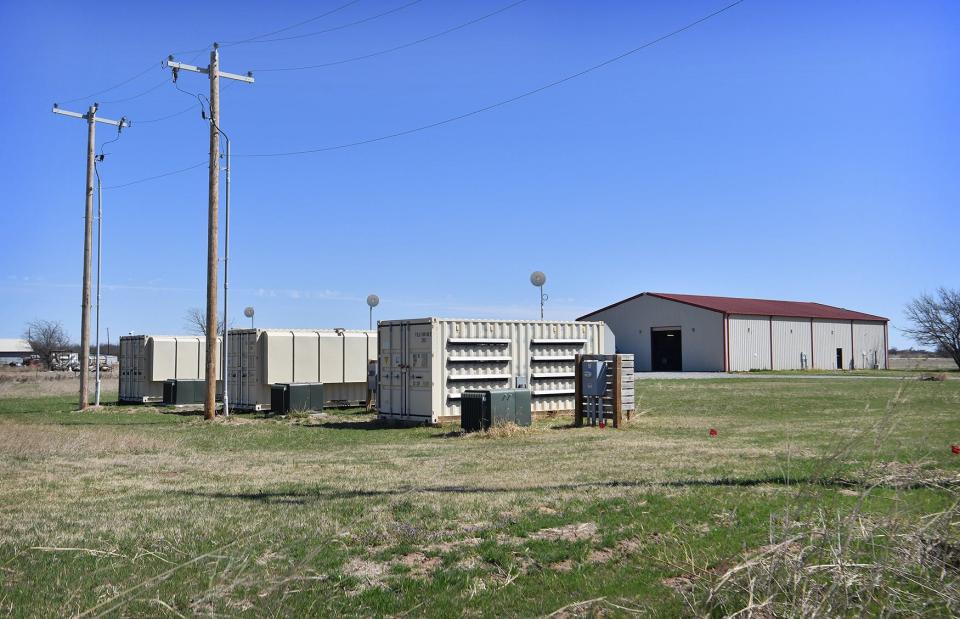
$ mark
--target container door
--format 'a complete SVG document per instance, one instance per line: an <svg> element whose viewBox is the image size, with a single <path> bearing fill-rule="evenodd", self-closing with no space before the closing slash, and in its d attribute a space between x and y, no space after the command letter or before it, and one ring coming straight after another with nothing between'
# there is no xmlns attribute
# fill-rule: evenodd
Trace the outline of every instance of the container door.
<svg viewBox="0 0 960 619"><path fill-rule="evenodd" d="M119 398L122 402L130 397L129 374L130 370L129 351L130 347L129 340L125 339L121 339L120 344L119 359Z"/></svg>
<svg viewBox="0 0 960 619"><path fill-rule="evenodd" d="M245 405L252 406L256 404L256 389L259 384L259 377L258 340L256 331L242 334L240 345L238 347L242 356L240 363L240 398L239 402Z"/></svg>
<svg viewBox="0 0 960 619"><path fill-rule="evenodd" d="M147 338L137 338L133 341L132 352L132 363L131 365L133 374L132 389L132 398L138 400L147 394L146 384L148 371L146 367L147 357Z"/></svg>
<svg viewBox="0 0 960 619"><path fill-rule="evenodd" d="M380 344L381 355L380 362L380 411L388 416L398 417L403 415L402 398L403 400L401 375L402 355L402 349L401 345L404 327L399 324L391 324L380 328L381 339Z"/></svg>
<svg viewBox="0 0 960 619"><path fill-rule="evenodd" d="M427 419L434 420L432 379L433 375L433 361L432 356L433 328L431 323L409 324L405 330L406 335L405 342L403 371L404 375L404 415L412 417L417 417L421 420Z"/></svg>

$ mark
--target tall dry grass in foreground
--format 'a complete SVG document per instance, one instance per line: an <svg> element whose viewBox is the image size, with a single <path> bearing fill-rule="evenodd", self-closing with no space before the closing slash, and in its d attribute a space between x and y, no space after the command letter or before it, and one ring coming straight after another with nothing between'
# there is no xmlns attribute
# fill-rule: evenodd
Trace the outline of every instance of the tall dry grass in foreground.
<svg viewBox="0 0 960 619"><path fill-rule="evenodd" d="M903 384L887 405L884 417L823 459L809 483L841 486L840 491L859 496L855 508L848 513L816 509L804 519L794 519L793 512L802 513L806 498L801 494L794 509L770 517L768 544L745 555L739 563L714 567L676 588L692 613L701 616L746 617L928 616L960 616L960 476L925 471L923 463L873 462L851 480L839 473L850 449L861 440L872 440L878 448L890 435L897 423L896 410L905 400ZM920 527L914 519L900 518L895 506L886 517L866 516L860 511L867 496L879 488L912 489L924 487L949 493L954 501L949 509L923 517ZM902 499L897 493L892 500L894 504Z"/></svg>

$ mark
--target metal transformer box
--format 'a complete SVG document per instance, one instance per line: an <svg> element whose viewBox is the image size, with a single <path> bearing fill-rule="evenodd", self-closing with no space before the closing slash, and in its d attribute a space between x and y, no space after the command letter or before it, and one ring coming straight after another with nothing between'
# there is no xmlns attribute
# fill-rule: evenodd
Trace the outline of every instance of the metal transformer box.
<svg viewBox="0 0 960 619"><path fill-rule="evenodd" d="M582 366L581 389L584 396L603 396L607 388L607 367L605 361L595 360L583 360Z"/></svg>
<svg viewBox="0 0 960 619"><path fill-rule="evenodd" d="M201 379L172 379L164 382L163 391L163 404L168 405L178 405L201 404L205 401L205 387L206 381Z"/></svg>
<svg viewBox="0 0 960 619"><path fill-rule="evenodd" d="M297 410L307 410L322 411L324 401L324 385L320 383L289 383L285 384L275 384L271 386L271 412L282 414Z"/></svg>
<svg viewBox="0 0 960 619"><path fill-rule="evenodd" d="M531 426L531 392L526 389L499 389L497 390L469 390L464 392L461 401L461 426L463 430L468 432L488 429L492 426L510 423L522 426Z"/></svg>

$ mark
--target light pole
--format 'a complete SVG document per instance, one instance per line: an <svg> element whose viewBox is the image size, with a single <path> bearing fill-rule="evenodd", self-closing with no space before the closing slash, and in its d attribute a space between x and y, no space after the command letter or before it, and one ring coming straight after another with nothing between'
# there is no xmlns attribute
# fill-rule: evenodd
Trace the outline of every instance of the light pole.
<svg viewBox="0 0 960 619"><path fill-rule="evenodd" d="M252 306L249 306L244 309L244 316L249 318L251 321L251 329L255 328L254 327L254 321L255 311Z"/></svg>
<svg viewBox="0 0 960 619"><path fill-rule="evenodd" d="M101 294L102 256L102 186L97 163L103 160L103 154L94 159L94 165L97 182L97 269L96 292L95 335L96 342L95 365L95 406L100 407L101 386L100 341L100 316ZM89 364L89 351L84 351Z"/></svg>
<svg viewBox="0 0 960 619"><path fill-rule="evenodd" d="M533 286L539 288L540 318L542 321L544 318L544 303L549 297L543 291L543 287L546 281L546 277L544 273L540 271L534 271L530 277L530 281Z"/></svg>
<svg viewBox="0 0 960 619"><path fill-rule="evenodd" d="M377 306L380 300L377 294L372 294L367 297L367 303L369 307L369 330L372 330L372 326L373 322L372 320L373 308Z"/></svg>

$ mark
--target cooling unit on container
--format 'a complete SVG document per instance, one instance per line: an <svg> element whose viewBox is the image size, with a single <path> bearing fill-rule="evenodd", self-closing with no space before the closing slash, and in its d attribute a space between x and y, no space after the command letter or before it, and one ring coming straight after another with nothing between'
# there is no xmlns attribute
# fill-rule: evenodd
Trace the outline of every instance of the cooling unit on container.
<svg viewBox="0 0 960 619"><path fill-rule="evenodd" d="M379 352L378 411L381 418L417 423L435 423L459 418L464 391L508 389L525 383L531 392L533 413L573 411L575 402L575 356L579 354L614 352L614 337L602 322L475 320L426 318L407 320L380 321L378 332Z"/></svg>
<svg viewBox="0 0 960 619"><path fill-rule="evenodd" d="M271 409L271 387L278 384L323 383L324 405L364 405L367 397L368 363L377 357L377 337L375 332L334 329L235 329L229 331L228 366L230 405L239 410L262 411Z"/></svg>
<svg viewBox="0 0 960 619"><path fill-rule="evenodd" d="M205 338L200 336L179 336L133 335L120 337L119 368L119 402L126 403L162 402L164 398L164 385L166 380L205 379ZM219 377L219 366L216 371Z"/></svg>

